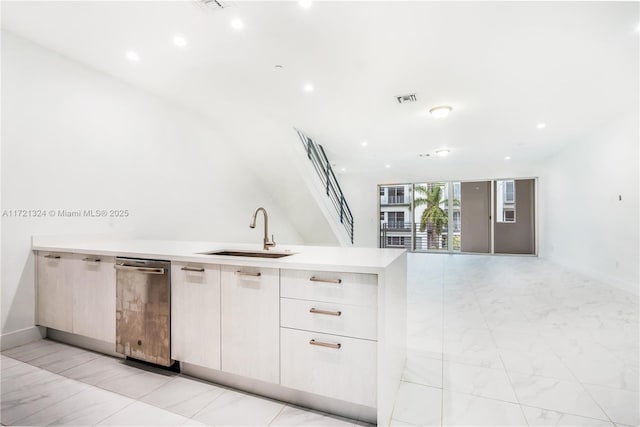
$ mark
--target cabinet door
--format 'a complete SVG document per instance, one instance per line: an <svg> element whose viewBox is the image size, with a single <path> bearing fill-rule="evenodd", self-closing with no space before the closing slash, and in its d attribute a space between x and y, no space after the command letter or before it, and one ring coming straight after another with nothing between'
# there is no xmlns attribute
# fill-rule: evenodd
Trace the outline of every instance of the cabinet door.
<svg viewBox="0 0 640 427"><path fill-rule="evenodd" d="M173 262L172 267L171 292L171 354L173 359L213 369L220 369L220 267L216 265L199 265Z"/></svg>
<svg viewBox="0 0 640 427"><path fill-rule="evenodd" d="M279 269L232 266L223 266L221 275L222 297L222 370L227 372L274 383L279 383Z"/></svg>
<svg viewBox="0 0 640 427"><path fill-rule="evenodd" d="M72 332L72 307L73 297L72 293L71 264L70 255L42 252L37 252L36 257L37 293L38 309L38 324L47 327L67 332Z"/></svg>
<svg viewBox="0 0 640 427"><path fill-rule="evenodd" d="M359 404L376 408L377 391L377 342L334 335L320 334L320 333L281 328L282 340L281 367L282 386L288 387Z"/></svg>
<svg viewBox="0 0 640 427"><path fill-rule="evenodd" d="M73 333L99 340L115 344L116 340L116 276L114 267L115 259L111 257L75 254L70 257L70 266L73 295Z"/></svg>

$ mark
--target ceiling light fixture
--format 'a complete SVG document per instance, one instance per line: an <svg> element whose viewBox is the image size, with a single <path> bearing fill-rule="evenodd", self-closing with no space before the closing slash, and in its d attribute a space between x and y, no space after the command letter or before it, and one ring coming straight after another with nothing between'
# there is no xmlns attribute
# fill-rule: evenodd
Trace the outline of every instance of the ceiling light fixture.
<svg viewBox="0 0 640 427"><path fill-rule="evenodd" d="M303 86L303 90L306 92L313 92L314 90L313 84L307 83Z"/></svg>
<svg viewBox="0 0 640 427"><path fill-rule="evenodd" d="M509 161L507 160L511 160L511 157L510 156L506 156L505 155L504 160Z"/></svg>
<svg viewBox="0 0 640 427"><path fill-rule="evenodd" d="M185 47L187 44L187 42L186 38L180 35L176 35L173 39L173 44L176 46L181 47Z"/></svg>
<svg viewBox="0 0 640 427"><path fill-rule="evenodd" d="M420 157L430 157L430 154L428 153L421 153L417 155Z"/></svg>
<svg viewBox="0 0 640 427"><path fill-rule="evenodd" d="M450 152L450 150L446 149L436 150L436 155L439 157L446 157Z"/></svg>
<svg viewBox="0 0 640 427"><path fill-rule="evenodd" d="M546 127L546 123L540 123L536 125L536 128L539 129L544 129Z"/></svg>
<svg viewBox="0 0 640 427"><path fill-rule="evenodd" d="M231 27L237 30L241 30L244 28L244 24L243 21L237 18L231 21Z"/></svg>
<svg viewBox="0 0 640 427"><path fill-rule="evenodd" d="M341 172L346 172L346 168L343 167L339 170L341 170Z"/></svg>
<svg viewBox="0 0 640 427"><path fill-rule="evenodd" d="M132 62L139 62L140 60L140 56L134 51L128 51L126 54L126 58Z"/></svg>
<svg viewBox="0 0 640 427"><path fill-rule="evenodd" d="M386 164L385 167L386 168L388 169L392 167L391 166L390 164Z"/></svg>
<svg viewBox="0 0 640 427"><path fill-rule="evenodd" d="M361 146L366 147L368 144L368 142L366 141L362 141L360 144Z"/></svg>
<svg viewBox="0 0 640 427"><path fill-rule="evenodd" d="M307 8L309 8L311 6L312 2L311 0L301 0L297 3L299 3L300 7Z"/></svg>
<svg viewBox="0 0 640 427"><path fill-rule="evenodd" d="M439 119L447 117L452 110L452 107L442 105L444 106L437 106L430 109L429 112L434 118Z"/></svg>

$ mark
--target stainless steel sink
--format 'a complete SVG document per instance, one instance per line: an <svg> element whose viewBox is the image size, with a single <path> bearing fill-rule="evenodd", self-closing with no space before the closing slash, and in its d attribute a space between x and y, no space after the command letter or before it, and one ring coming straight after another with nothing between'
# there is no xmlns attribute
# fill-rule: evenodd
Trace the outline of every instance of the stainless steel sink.
<svg viewBox="0 0 640 427"><path fill-rule="evenodd" d="M278 252L256 251L230 250L216 250L218 251L204 252L201 254L208 255L231 256L244 257L267 258L281 258L295 254L292 252Z"/></svg>

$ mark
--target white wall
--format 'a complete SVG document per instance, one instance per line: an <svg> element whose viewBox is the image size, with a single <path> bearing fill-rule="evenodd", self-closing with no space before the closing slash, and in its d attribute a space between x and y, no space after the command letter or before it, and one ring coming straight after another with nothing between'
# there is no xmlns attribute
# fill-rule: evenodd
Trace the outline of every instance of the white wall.
<svg viewBox="0 0 640 427"><path fill-rule="evenodd" d="M35 234L68 234L130 232L142 238L253 242L260 245L262 237L261 231L248 229L249 218L256 207L264 206L270 213L270 228L279 243L301 243L302 239L271 196L234 151L234 141L204 119L112 78L3 31L2 36L2 131L1 162L2 210L21 209L128 209L131 215L127 219L53 218L2 218L2 334L32 326L34 322L34 270L29 238Z"/></svg>
<svg viewBox="0 0 640 427"><path fill-rule="evenodd" d="M601 132L586 137L567 146L548 160L540 179L542 230L541 255L553 261L606 281L638 294L640 256L639 249L640 236L639 191L639 123L638 112L634 111L603 128ZM618 200L620 194L623 200Z"/></svg>

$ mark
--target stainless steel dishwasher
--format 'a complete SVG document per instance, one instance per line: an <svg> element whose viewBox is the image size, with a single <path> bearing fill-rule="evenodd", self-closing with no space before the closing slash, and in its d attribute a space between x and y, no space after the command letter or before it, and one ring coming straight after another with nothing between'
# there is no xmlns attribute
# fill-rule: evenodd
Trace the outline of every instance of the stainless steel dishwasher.
<svg viewBox="0 0 640 427"><path fill-rule="evenodd" d="M116 351L128 357L164 366L171 366L173 362L170 352L170 289L171 265L169 261L121 258L116 258L116 320Z"/></svg>

